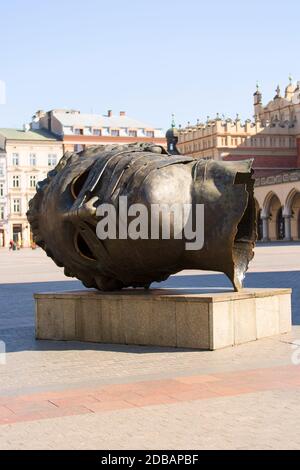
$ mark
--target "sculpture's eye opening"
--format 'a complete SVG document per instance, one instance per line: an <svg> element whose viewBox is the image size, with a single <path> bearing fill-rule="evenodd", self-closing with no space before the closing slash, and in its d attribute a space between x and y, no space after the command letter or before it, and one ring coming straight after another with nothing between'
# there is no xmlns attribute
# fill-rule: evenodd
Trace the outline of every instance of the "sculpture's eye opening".
<svg viewBox="0 0 300 470"><path fill-rule="evenodd" d="M74 199L76 199L77 198L87 179L89 175L89 171L85 171L85 172L81 174L74 179L71 184L71 192Z"/></svg>
<svg viewBox="0 0 300 470"><path fill-rule="evenodd" d="M96 260L88 245L80 233L81 232L76 232L74 240L74 243L76 251L83 257L90 260L95 261L97 261Z"/></svg>

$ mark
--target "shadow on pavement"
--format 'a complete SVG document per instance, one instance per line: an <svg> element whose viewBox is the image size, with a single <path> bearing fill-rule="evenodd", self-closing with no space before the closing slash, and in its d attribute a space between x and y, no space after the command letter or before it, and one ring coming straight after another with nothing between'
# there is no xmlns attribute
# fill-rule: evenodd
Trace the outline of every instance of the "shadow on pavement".
<svg viewBox="0 0 300 470"><path fill-rule="evenodd" d="M58 341L36 341L34 337L34 304L33 293L85 289L80 281L61 281L59 282L48 282L5 284L0 284L0 340L5 341L7 352L30 350L68 350L81 349L114 351L139 354L159 352L180 351L180 349L137 346L115 345ZM270 272L248 273L245 282L245 287L256 288L280 288L289 287L293 289L292 300L293 324L300 325L300 271L291 271L289 272ZM220 290L231 290L231 284L224 274L216 274L200 275L194 274L173 276L163 283L153 283L151 287L178 288L214 292L220 292Z"/></svg>

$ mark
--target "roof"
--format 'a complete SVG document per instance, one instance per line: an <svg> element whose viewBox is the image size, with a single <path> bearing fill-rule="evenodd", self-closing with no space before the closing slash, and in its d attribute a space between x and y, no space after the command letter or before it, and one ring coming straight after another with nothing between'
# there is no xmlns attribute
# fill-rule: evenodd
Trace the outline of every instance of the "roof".
<svg viewBox="0 0 300 470"><path fill-rule="evenodd" d="M112 128L123 128L156 129L161 130L161 128L155 128L148 124L129 117L125 115L124 116L116 115L108 116L104 116L99 114L95 114L64 112L55 112L54 110L53 114L61 123L63 126L82 127L97 127L101 128L105 127Z"/></svg>
<svg viewBox="0 0 300 470"><path fill-rule="evenodd" d="M20 140L33 141L31 140L40 141L57 141L58 139L56 136L43 129L39 130L31 130L25 131L20 129L8 128L0 128L0 135L4 136L8 140Z"/></svg>

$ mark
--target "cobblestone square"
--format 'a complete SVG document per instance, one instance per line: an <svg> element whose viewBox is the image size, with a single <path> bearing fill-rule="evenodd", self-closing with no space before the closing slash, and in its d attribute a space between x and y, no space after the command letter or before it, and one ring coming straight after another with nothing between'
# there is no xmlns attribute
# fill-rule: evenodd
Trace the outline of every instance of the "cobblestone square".
<svg viewBox="0 0 300 470"><path fill-rule="evenodd" d="M216 351L203 351L165 348L68 342L34 341L34 312L33 293L82 289L81 282L67 278L42 251L25 249L13 253L5 249L0 250L0 340L6 347L6 355L2 354L0 364L0 449L273 449L300 449L300 443L300 260L300 244L277 244L258 246L245 281L248 287L292 287L293 333ZM231 289L229 281L222 274L184 271L162 284L169 287L210 290Z"/></svg>

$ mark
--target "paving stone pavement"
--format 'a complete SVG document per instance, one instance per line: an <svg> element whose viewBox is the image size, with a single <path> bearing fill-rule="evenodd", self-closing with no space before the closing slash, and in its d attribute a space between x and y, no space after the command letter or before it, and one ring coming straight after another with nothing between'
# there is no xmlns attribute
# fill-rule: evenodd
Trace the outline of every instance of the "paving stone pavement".
<svg viewBox="0 0 300 470"><path fill-rule="evenodd" d="M276 246L258 246L245 283L250 287L293 287L293 333L213 352L177 349L67 342L34 341L34 308L32 294L36 292L77 289L82 287L78 281L67 280L61 271L39 250L23 250L15 253L0 249L0 340L7 344L6 365L0 365L0 449L133 449L189 449L247 449L251 448L276 449L300 449L300 365L292 365L292 355L300 364L300 349L296 342L300 337L300 244L280 244ZM224 275L186 271L169 279L164 285L183 288L229 289L230 285Z"/></svg>

